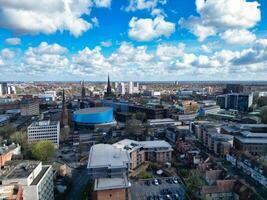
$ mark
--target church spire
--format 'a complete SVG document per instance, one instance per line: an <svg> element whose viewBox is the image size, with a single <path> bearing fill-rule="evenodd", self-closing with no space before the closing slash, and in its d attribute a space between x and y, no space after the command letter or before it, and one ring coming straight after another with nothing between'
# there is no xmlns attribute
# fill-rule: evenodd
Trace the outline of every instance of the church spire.
<svg viewBox="0 0 267 200"><path fill-rule="evenodd" d="M84 79L82 82L81 94L81 98L84 99L86 95L86 91L84 85Z"/></svg>
<svg viewBox="0 0 267 200"><path fill-rule="evenodd" d="M107 90L106 95L107 97L111 96L112 93L110 81L109 75L108 73L108 77Z"/></svg>

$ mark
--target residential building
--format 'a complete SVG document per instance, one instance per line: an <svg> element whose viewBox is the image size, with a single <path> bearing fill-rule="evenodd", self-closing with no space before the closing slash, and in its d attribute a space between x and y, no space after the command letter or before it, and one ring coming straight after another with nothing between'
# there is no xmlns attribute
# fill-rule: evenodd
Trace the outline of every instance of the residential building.
<svg viewBox="0 0 267 200"><path fill-rule="evenodd" d="M233 153L226 155L226 160L239 170L243 170L242 171L253 179L260 184L266 187L267 187L267 167L263 164L259 162L252 156L245 153L242 154L238 156Z"/></svg>
<svg viewBox="0 0 267 200"><path fill-rule="evenodd" d="M22 187L22 195L23 199L30 200L54 200L53 172L51 165L42 165L42 162L38 161L23 161L16 162L11 162L6 169L5 173L2 177L2 184L0 188L7 186L18 185Z"/></svg>
<svg viewBox="0 0 267 200"><path fill-rule="evenodd" d="M21 152L21 146L18 144L12 144L8 146L4 146L6 145L0 147L0 168L4 167L4 166L6 162L11 160L13 155L19 155Z"/></svg>
<svg viewBox="0 0 267 200"><path fill-rule="evenodd" d="M43 121L33 122L28 128L28 133L27 131L28 137L28 142L32 143L35 142L47 140L52 142L54 145L58 147L59 145L60 124L60 122L58 121L51 121L47 120L49 121Z"/></svg>
<svg viewBox="0 0 267 200"><path fill-rule="evenodd" d="M39 115L39 103L38 101L30 100L22 100L20 104L21 114L22 116L26 116Z"/></svg>
<svg viewBox="0 0 267 200"><path fill-rule="evenodd" d="M169 143L163 140L149 141L136 141L128 139L124 139L112 145L115 147L121 150L127 151L128 152L131 159L130 168L132 170L136 168L146 161L157 162L163 163L171 161L173 149Z"/></svg>
<svg viewBox="0 0 267 200"><path fill-rule="evenodd" d="M129 167L131 160L129 155L127 152L117 148L115 146L108 144L96 144L91 147L89 155L87 168L89 173L90 177L94 184L94 189L93 200L104 200L108 199L115 200L127 200L129 195L128 192L128 188L130 187L130 183L128 180L128 173Z"/></svg>

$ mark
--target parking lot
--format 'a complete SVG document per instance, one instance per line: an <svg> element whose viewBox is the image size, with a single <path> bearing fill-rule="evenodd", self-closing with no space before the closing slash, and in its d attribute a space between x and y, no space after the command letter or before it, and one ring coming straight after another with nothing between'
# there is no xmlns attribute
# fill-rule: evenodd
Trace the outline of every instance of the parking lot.
<svg viewBox="0 0 267 200"><path fill-rule="evenodd" d="M134 200L168 200L177 199L181 200L185 199L184 194L185 196L185 191L183 187L176 178L171 177L168 177L164 178L157 178L156 184L154 180L155 179L140 180L142 181L135 182L131 182L132 186L130 190L131 192L131 199ZM178 181L173 181L173 179L177 180Z"/></svg>

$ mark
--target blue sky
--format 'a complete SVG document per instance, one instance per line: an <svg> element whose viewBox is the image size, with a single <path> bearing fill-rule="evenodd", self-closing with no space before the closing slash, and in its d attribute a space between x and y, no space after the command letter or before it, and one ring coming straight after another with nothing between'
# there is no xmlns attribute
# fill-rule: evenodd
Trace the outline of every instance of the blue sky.
<svg viewBox="0 0 267 200"><path fill-rule="evenodd" d="M25 81L42 80L56 80L60 81L85 79L89 81L106 80L107 74L111 75L112 80L166 81L173 80L266 80L267 70L267 12L267 2L252 0L100 0L41 0L37 3L33 0L0 0L0 80L6 81L21 80Z"/></svg>

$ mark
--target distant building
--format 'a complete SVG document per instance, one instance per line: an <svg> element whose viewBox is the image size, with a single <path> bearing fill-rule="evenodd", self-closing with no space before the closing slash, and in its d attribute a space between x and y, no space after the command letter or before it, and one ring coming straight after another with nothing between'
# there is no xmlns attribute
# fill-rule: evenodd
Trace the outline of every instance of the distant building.
<svg viewBox="0 0 267 200"><path fill-rule="evenodd" d="M7 90L7 94L16 94L16 90L15 86L8 86Z"/></svg>
<svg viewBox="0 0 267 200"><path fill-rule="evenodd" d="M243 93L244 91L244 86L240 84L227 84L225 89L223 89L223 93L225 94L234 93Z"/></svg>
<svg viewBox="0 0 267 200"><path fill-rule="evenodd" d="M125 83L121 82L121 84L120 82L117 88L118 88L118 93L122 95L125 95L126 92Z"/></svg>
<svg viewBox="0 0 267 200"><path fill-rule="evenodd" d="M154 107L148 107L136 105L129 105L129 112L141 112L146 114L147 119L158 119L167 118L168 116L168 110L164 108L160 107L162 108Z"/></svg>
<svg viewBox="0 0 267 200"><path fill-rule="evenodd" d="M247 112L252 104L253 102L253 94L236 93L232 93L232 94L221 95L217 97L217 103L220 107L221 109L225 109L230 110L228 109L237 110L243 112Z"/></svg>
<svg viewBox="0 0 267 200"><path fill-rule="evenodd" d="M1 84L0 82L0 95L4 95L8 94L8 87L6 82L2 82Z"/></svg>
<svg viewBox="0 0 267 200"><path fill-rule="evenodd" d="M30 100L22 100L20 104L21 114L23 116L30 116L37 115L41 114L39 112L39 103L38 101Z"/></svg>
<svg viewBox="0 0 267 200"><path fill-rule="evenodd" d="M84 85L84 81L83 80L81 86L82 84L81 92L81 97L83 100L86 96L86 90Z"/></svg>
<svg viewBox="0 0 267 200"><path fill-rule="evenodd" d="M112 97L113 96L112 91L112 89L110 81L109 74L108 76L107 89L105 93L105 97Z"/></svg>
<svg viewBox="0 0 267 200"><path fill-rule="evenodd" d="M133 82L131 80L128 84L128 92L129 94L133 94L134 90Z"/></svg>
<svg viewBox="0 0 267 200"><path fill-rule="evenodd" d="M22 187L22 191L21 194L23 199L30 200L54 200L53 172L51 165L42 165L42 162L38 161L27 161L23 161L15 162L11 162L7 168L7 172L2 179L2 184L0 187L0 191L2 187L13 185L18 185ZM21 197L18 198L21 199Z"/></svg>
<svg viewBox="0 0 267 200"><path fill-rule="evenodd" d="M66 102L65 95L65 91L63 88L62 97L62 104L61 119L61 127L67 126L68 124L68 112Z"/></svg>
<svg viewBox="0 0 267 200"><path fill-rule="evenodd" d="M38 122L33 122L28 128L28 133L27 131L28 137L28 142L32 143L46 140L50 141L55 145L58 147L59 145L60 126L60 125L59 121L40 121Z"/></svg>

